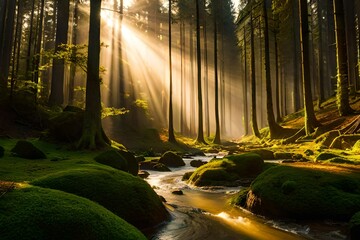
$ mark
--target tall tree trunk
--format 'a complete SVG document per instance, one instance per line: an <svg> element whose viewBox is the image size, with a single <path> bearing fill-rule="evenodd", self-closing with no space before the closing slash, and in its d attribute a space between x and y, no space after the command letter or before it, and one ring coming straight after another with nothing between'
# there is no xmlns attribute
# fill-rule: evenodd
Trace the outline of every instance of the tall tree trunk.
<svg viewBox="0 0 360 240"><path fill-rule="evenodd" d="M315 116L312 96L311 87L310 73L309 58L309 40L308 19L307 0L299 0L300 27L301 28L300 33L301 50L302 70L302 78L304 95L305 125L305 130L307 135L311 134L314 130L319 124Z"/></svg>
<svg viewBox="0 0 360 240"><path fill-rule="evenodd" d="M4 94L7 90L8 79L9 75L9 70L11 58L13 40L14 24L15 20L16 2L15 0L8 0L7 7L7 11L5 23L4 35L1 37L5 40L3 40L3 45L0 47L3 47L2 55L0 57L0 94Z"/></svg>
<svg viewBox="0 0 360 240"><path fill-rule="evenodd" d="M334 8L335 23L336 41L337 63L337 103L338 109L340 116L350 115L353 111L350 106L349 101L349 90L348 67L347 59L346 38L345 26L344 13L344 6L342 0L333 0Z"/></svg>
<svg viewBox="0 0 360 240"><path fill-rule="evenodd" d="M78 148L87 148L94 149L106 146L110 141L105 134L102 127L101 118L101 106L100 83L99 71L100 63L100 31L101 21L100 17L101 7L101 0L90 0L90 25L89 32L88 55L86 91L86 102L82 137L79 142Z"/></svg>
<svg viewBox="0 0 360 240"><path fill-rule="evenodd" d="M69 94L68 99L69 105L73 105L74 104L75 96L75 83L76 67L77 69L76 64L72 63L71 62L70 69L69 89ZM74 21L73 24L72 44L75 45L77 44L77 39L78 19L78 14L79 10L78 8L79 0L75 0L74 12L73 21ZM76 57L77 53L77 49L76 46L73 46L72 53L72 57Z"/></svg>
<svg viewBox="0 0 360 240"><path fill-rule="evenodd" d="M37 84L39 80L39 73L40 55L43 32L43 20L44 16L45 0L41 0L40 15L38 21L39 21L37 35L37 42L35 51L34 62L34 69L33 82Z"/></svg>
<svg viewBox="0 0 360 240"><path fill-rule="evenodd" d="M301 43L299 43L299 28L300 30L299 21L298 6L294 1L293 6L293 13L292 11L294 23L293 34L294 39L293 42L294 43L293 48L293 78L294 76L293 85L293 105L294 111L298 111L300 108L300 92L299 85L300 87L299 74L299 50L298 48Z"/></svg>
<svg viewBox="0 0 360 240"><path fill-rule="evenodd" d="M168 141L174 143L176 142L175 135L174 136L173 116L173 88L172 69L172 15L171 10L172 12L171 6L172 2L169 0L169 12L168 21L169 27L168 31L169 37L169 83L169 120L168 137Z"/></svg>
<svg viewBox="0 0 360 240"><path fill-rule="evenodd" d="M266 85L267 115L267 119L270 132L270 137L273 138L277 138L281 134L282 128L281 126L277 124L275 118L273 110L272 90L271 81L270 59L269 33L268 15L267 10L267 1L265 0L263 4L264 21L264 33L265 63Z"/></svg>
<svg viewBox="0 0 360 240"><path fill-rule="evenodd" d="M35 5L35 0L32 0L32 7L30 17L29 36L28 46L27 48L26 67L25 73L27 79L30 79L32 74L31 75L32 70L31 66L32 52L32 46L34 41L33 36L33 32L34 28L33 27L34 23Z"/></svg>
<svg viewBox="0 0 360 240"><path fill-rule="evenodd" d="M217 16L216 12L219 10L213 5L213 14L214 40L213 38L214 44L214 62L215 92L215 122L216 126L215 131L215 137L213 141L213 143L217 144L221 144L220 132L220 128L219 107L219 90L218 69L218 57L217 30Z"/></svg>
<svg viewBox="0 0 360 240"><path fill-rule="evenodd" d="M196 141L200 143L205 143L204 135L203 130L203 104L202 100L201 73L201 44L200 19L200 10L199 1L201 0L196 0L196 30L197 60L197 75L198 105L198 130L197 137Z"/></svg>
<svg viewBox="0 0 360 240"><path fill-rule="evenodd" d="M208 51L207 32L207 28L206 13L207 15L206 8L206 1L203 1L204 5L203 6L203 15L204 15L203 19L203 23L204 47L204 68L205 66L204 73L204 99L206 99L205 106L205 127L208 138L210 135L210 124L209 107L209 103L208 98L209 100L209 96L208 67Z"/></svg>
<svg viewBox="0 0 360 240"><path fill-rule="evenodd" d="M275 78L276 84L275 88L276 94L275 98L276 100L276 121L279 122L282 120L281 114L280 111L280 95L281 89L280 91L281 86L280 82L279 71L280 66L279 65L279 56L278 41L277 30L275 30L274 37L275 63Z"/></svg>
<svg viewBox="0 0 360 240"><path fill-rule="evenodd" d="M251 11L251 16L250 23L251 29L250 33L251 33L250 45L251 49L250 55L251 61L250 59L251 79L251 123L253 134L260 139L261 135L258 128L257 119L256 97L257 92L256 91L256 77L255 54L255 50L254 29L253 18L253 14Z"/></svg>
<svg viewBox="0 0 360 240"><path fill-rule="evenodd" d="M354 1L343 1L344 8L345 14L345 26L346 40L348 60L348 77L349 85L355 90L357 87L358 80L359 78L359 74L356 70L356 66L358 65L357 53L356 44L356 39L355 16L355 8Z"/></svg>
<svg viewBox="0 0 360 240"><path fill-rule="evenodd" d="M122 108L126 108L127 106L126 100L125 95L126 97L125 85L124 68L124 64L122 46L123 48L122 39L122 34L123 14L123 9L124 7L123 0L120 0L120 9L119 28L118 44L119 66L119 70L118 68L119 74L119 106Z"/></svg>
<svg viewBox="0 0 360 240"><path fill-rule="evenodd" d="M322 18L322 13L321 0L317 0L317 16L319 36L318 37L318 79L318 90L319 94L317 103L320 110L321 106L321 105L325 99L324 92L324 66L323 47L323 34L322 27L323 23Z"/></svg>
<svg viewBox="0 0 360 240"><path fill-rule="evenodd" d="M63 104L64 100L64 74L65 68L63 59L56 59L56 57L53 61L52 77L51 86L51 92L49 98L49 104L52 106L59 106ZM69 14L69 0L57 0L57 11L58 9L57 18L56 38L55 45L55 52L59 51L61 45L67 43L68 26Z"/></svg>
<svg viewBox="0 0 360 240"><path fill-rule="evenodd" d="M6 15L7 3L9 1L5 0L1 0L0 3L0 36L4 36L5 23L6 19ZM2 37L0 37L0 56L2 56L3 46L3 41L6 40Z"/></svg>
<svg viewBox="0 0 360 240"><path fill-rule="evenodd" d="M245 25L243 30L244 52L244 77L243 94L244 102L243 100L244 114L243 120L244 124L244 134L247 135L249 134L248 128L249 130L248 119L248 87L247 80L248 82L247 61L247 51L246 32L246 27Z"/></svg>

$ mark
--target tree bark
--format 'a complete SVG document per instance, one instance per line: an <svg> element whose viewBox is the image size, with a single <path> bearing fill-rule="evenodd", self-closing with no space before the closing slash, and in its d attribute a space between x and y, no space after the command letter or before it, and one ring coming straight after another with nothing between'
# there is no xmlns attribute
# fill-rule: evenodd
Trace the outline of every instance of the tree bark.
<svg viewBox="0 0 360 240"><path fill-rule="evenodd" d="M171 10L172 12L171 4L172 4L171 0L169 0L169 12L168 21L169 27L168 31L169 37L169 83L169 120L168 137L168 141L172 143L176 143L175 134L174 136L173 116L173 88L172 69L172 15Z"/></svg>
<svg viewBox="0 0 360 240"><path fill-rule="evenodd" d="M9 69L10 65L12 48L13 44L13 37L15 17L16 5L16 1L14 0L8 0L7 7L7 12L6 16L4 32L3 39L3 45L1 46L3 49L2 54L0 57L0 94L3 94L7 92L8 79L9 75Z"/></svg>
<svg viewBox="0 0 360 240"><path fill-rule="evenodd" d="M215 127L216 125L215 132L215 136L213 142L213 143L218 144L222 143L221 142L220 133L220 128L219 107L219 89L218 68L218 55L217 26L217 15L216 13L218 10L213 2L213 20L214 34L213 38L214 44L214 74L215 80L214 78L215 84Z"/></svg>
<svg viewBox="0 0 360 240"><path fill-rule="evenodd" d="M307 0L299 0L300 29L301 54L302 78L304 97L305 122L305 131L307 135L311 134L314 130L319 124L315 116L312 96L311 87L310 73L309 58L309 40L308 19Z"/></svg>
<svg viewBox="0 0 360 240"><path fill-rule="evenodd" d="M250 62L251 76L251 123L253 134L260 139L261 135L258 128L257 119L256 97L256 76L255 55L255 49L254 34L253 13L251 13L251 17L250 21L251 31L250 30L251 36L250 43L251 47L250 58L251 58Z"/></svg>
<svg viewBox="0 0 360 240"><path fill-rule="evenodd" d="M333 0L334 8L335 25L336 41L337 65L337 103L338 109L340 116L350 115L353 111L350 106L349 99L349 90L348 67L347 59L346 38L345 26L344 13L344 6L342 0Z"/></svg>
<svg viewBox="0 0 360 240"><path fill-rule="evenodd" d="M197 137L196 141L200 143L205 143L204 135L203 130L203 104L202 99L201 68L201 46L200 42L201 38L200 27L200 7L199 0L196 0L196 30L197 60L197 75L198 105L198 130Z"/></svg>
<svg viewBox="0 0 360 240"><path fill-rule="evenodd" d="M264 21L264 33L265 63L266 85L267 115L267 119L270 132L270 137L273 138L277 138L280 134L281 136L282 127L276 123L276 122L273 110L272 88L271 79L270 60L270 56L269 35L269 25L268 20L267 5L267 1L265 0L263 4Z"/></svg>
<svg viewBox="0 0 360 240"><path fill-rule="evenodd" d="M53 61L52 77L51 86L51 92L49 98L49 104L52 106L61 106L64 101L64 73L65 69L64 64L64 60L55 58ZM67 44L68 25L69 15L69 0L57 0L57 8L58 12L57 17L56 38L55 43L55 52L60 51L60 44Z"/></svg>
<svg viewBox="0 0 360 240"><path fill-rule="evenodd" d="M89 32L88 55L86 91L86 102L84 120L83 131L82 136L78 144L78 148L87 148L94 149L103 147L110 143L110 141L105 134L102 127L101 118L101 106L100 83L99 71L100 63L100 30L101 22L100 18L101 6L101 0L90 0L90 25Z"/></svg>

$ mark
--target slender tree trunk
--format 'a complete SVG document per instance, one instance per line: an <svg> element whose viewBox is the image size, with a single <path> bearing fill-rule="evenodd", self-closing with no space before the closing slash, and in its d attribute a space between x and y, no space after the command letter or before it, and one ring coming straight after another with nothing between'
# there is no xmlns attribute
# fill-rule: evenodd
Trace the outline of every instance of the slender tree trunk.
<svg viewBox="0 0 360 240"><path fill-rule="evenodd" d="M244 114L243 120L244 124L244 134L247 135L249 134L248 128L249 130L248 119L248 83L247 85L248 78L248 74L247 67L248 69L247 62L247 51L246 32L246 27L245 25L243 30L244 52L244 79L243 94L244 102L243 100Z"/></svg>
<svg viewBox="0 0 360 240"><path fill-rule="evenodd" d="M214 5L213 8L213 13L214 37L213 42L214 40L214 61L215 89L215 122L216 126L215 131L215 137L213 141L213 143L217 144L221 144L220 132L220 128L219 107L219 90L218 69L218 57L217 30L217 16L216 11L218 11L218 10Z"/></svg>
<svg viewBox="0 0 360 240"><path fill-rule="evenodd" d="M35 0L32 0L32 8L30 18L29 35L29 39L27 51L26 64L26 71L25 69L26 78L28 79L32 78L30 76L32 71L31 67L32 51L32 46L34 41L33 36L33 26L34 22L35 4Z"/></svg>
<svg viewBox="0 0 360 240"><path fill-rule="evenodd" d="M76 64L72 63L71 62L70 69L69 89L69 95L68 102L69 100L69 105L74 105L75 95L75 82L76 68L77 70ZM79 9L78 8L79 0L75 0L74 13L74 17L73 15L74 20L73 27L72 44L75 45L77 44L77 39L78 19L78 13ZM72 51L72 56L75 57L76 57L77 53L77 49L74 45Z"/></svg>
<svg viewBox="0 0 360 240"><path fill-rule="evenodd" d="M294 1L293 6L293 17L294 22L293 35L294 39L293 44L294 42L293 51L293 77L294 75L293 95L294 111L298 111L300 108L300 91L299 87L300 83L299 78L299 50L298 48L300 44L299 43L299 28L300 30L299 21L298 6Z"/></svg>
<svg viewBox="0 0 360 240"><path fill-rule="evenodd" d="M0 57L0 94L3 94L7 92L8 79L9 75L9 68L10 66L12 49L15 18L16 5L16 1L14 0L9 0L7 6L7 12L6 16L4 34L2 37L4 38L2 47L3 47L2 55Z"/></svg>
<svg viewBox="0 0 360 240"><path fill-rule="evenodd" d="M299 0L300 25L301 30L300 31L301 53L302 65L301 63L302 69L302 77L304 96L305 120L305 130L307 135L310 135L319 124L315 116L311 88L310 72L309 59L309 38L308 21L307 0Z"/></svg>
<svg viewBox="0 0 360 240"><path fill-rule="evenodd" d="M64 101L64 75L65 67L63 59L54 59L53 62L52 76L51 87L51 92L49 98L49 104L52 106L61 106ZM59 51L62 44L66 44L67 42L68 27L69 13L69 0L57 0L57 11L58 9L57 18L56 38L55 45L55 52Z"/></svg>
<svg viewBox="0 0 360 240"><path fill-rule="evenodd" d="M100 30L101 22L100 18L101 6L101 0L90 0L90 25L89 32L88 55L86 91L86 102L84 119L83 132L82 136L78 145L79 148L87 148L94 149L106 146L110 141L105 134L102 127L101 118L101 107L100 84L99 70L100 64Z"/></svg>
<svg viewBox="0 0 360 240"><path fill-rule="evenodd" d="M119 70L118 68L119 74L119 106L122 108L126 108L127 106L126 100L125 96L126 96L125 86L124 67L123 55L122 48L123 47L122 40L122 34L123 14L123 9L124 7L123 0L120 0L120 9L119 28L119 34L118 38L119 38L118 42L119 48L118 52L119 58Z"/></svg>
<svg viewBox="0 0 360 240"><path fill-rule="evenodd" d="M276 121L279 122L282 120L281 114L280 111L280 89L281 87L279 73L279 67L280 69L279 62L278 39L277 32L275 32L274 35L275 61L275 78L276 84L275 88L276 92ZM276 29L275 31L277 31Z"/></svg>
<svg viewBox="0 0 360 240"><path fill-rule="evenodd" d="M168 135L169 133L168 140L170 142L175 143L176 141L174 133L173 118L173 88L172 69L172 15L171 10L172 12L171 6L172 2L169 0L169 12L168 21L169 27L168 31L169 35L169 81L169 122Z"/></svg>
<svg viewBox="0 0 360 240"><path fill-rule="evenodd" d="M40 55L41 45L43 33L43 20L44 16L45 0L41 0L40 15L38 21L39 21L37 35L37 42L35 51L34 62L34 69L33 82L37 84L38 84L39 80L39 73Z"/></svg>
<svg viewBox="0 0 360 240"><path fill-rule="evenodd" d="M318 90L319 94L318 99L318 107L320 110L322 104L325 99L324 92L324 66L323 47L323 34L322 27L323 23L322 18L322 13L321 0L317 0L317 15L319 36L318 37L318 52L319 50L318 57Z"/></svg>
<svg viewBox="0 0 360 240"><path fill-rule="evenodd" d="M254 135L260 139L261 135L258 128L257 119L256 97L257 92L256 89L256 77L255 54L255 50L254 29L253 18L253 14L251 11L251 17L250 21L251 31L250 30L251 36L250 43L251 47L250 58L251 58L250 62L251 76L251 120L252 130Z"/></svg>
<svg viewBox="0 0 360 240"><path fill-rule="evenodd" d="M8 1L6 0L1 0L0 3L0 36L4 36L5 23L6 19L6 13L7 5ZM2 56L2 52L4 48L3 47L3 41L6 40L2 37L0 37L0 56ZM1 62L1 58L0 60Z"/></svg>
<svg viewBox="0 0 360 240"><path fill-rule="evenodd" d="M264 22L265 27L264 27L265 59L265 65L266 83L266 87L267 113L267 117L270 133L270 137L272 138L276 138L281 134L282 128L281 126L280 126L276 123L274 114L273 109L272 91L271 82L270 58L269 34L268 14L267 13L267 1L265 0L263 4Z"/></svg>
<svg viewBox="0 0 360 240"><path fill-rule="evenodd" d="M349 90L348 67L347 59L346 38L345 26L344 13L344 6L342 0L333 0L334 8L335 23L336 41L337 65L337 103L338 109L340 116L350 115L353 111L350 106L349 99Z"/></svg>
<svg viewBox="0 0 360 240"><path fill-rule="evenodd" d="M204 99L206 99L205 106L205 125L206 133L209 138L210 134L210 125L209 106L209 93L208 70L208 52L207 33L207 28L206 13L207 15L206 8L206 1L203 1L204 5L203 6L203 13L204 15L203 20L203 24L204 44L204 68L205 66L204 75Z"/></svg>
<svg viewBox="0 0 360 240"><path fill-rule="evenodd" d="M203 108L201 78L201 46L200 41L201 43L200 22L200 11L199 0L196 0L196 30L197 58L197 79L198 99L198 130L197 139L196 141L200 143L205 143L204 135L203 130Z"/></svg>

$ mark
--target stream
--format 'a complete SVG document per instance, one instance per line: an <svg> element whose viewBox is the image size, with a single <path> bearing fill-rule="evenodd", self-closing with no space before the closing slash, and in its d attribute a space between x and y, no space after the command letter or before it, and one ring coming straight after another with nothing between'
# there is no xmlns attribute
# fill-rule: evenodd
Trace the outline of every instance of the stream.
<svg viewBox="0 0 360 240"><path fill-rule="evenodd" d="M171 168L172 172L164 172L148 171L151 175L146 179L159 195L163 196L166 200L166 206L171 215L171 220L160 227L154 232L148 234L149 238L155 240L227 240L250 239L258 239L275 240L282 239L290 240L301 239L319 239L333 240L348 239L342 232L345 224L328 222L313 222L309 221L302 223L291 221L276 221L258 216L238 207L231 206L228 202L232 195L239 191L240 187L234 188L220 188L203 189L190 186L181 180L183 173L196 170L190 166L190 161L196 159L208 161L215 156L208 156L206 157L196 157L192 159L184 159L186 166L178 168ZM182 190L184 195L176 195L171 193L175 190Z"/></svg>

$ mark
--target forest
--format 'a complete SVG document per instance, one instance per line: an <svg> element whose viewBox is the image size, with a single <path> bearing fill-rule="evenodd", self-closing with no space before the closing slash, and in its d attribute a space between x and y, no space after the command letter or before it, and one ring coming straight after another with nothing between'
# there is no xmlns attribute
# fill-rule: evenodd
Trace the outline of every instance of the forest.
<svg viewBox="0 0 360 240"><path fill-rule="evenodd" d="M360 239L360 1L343 0L0 0L0 239L258 239Z"/></svg>

